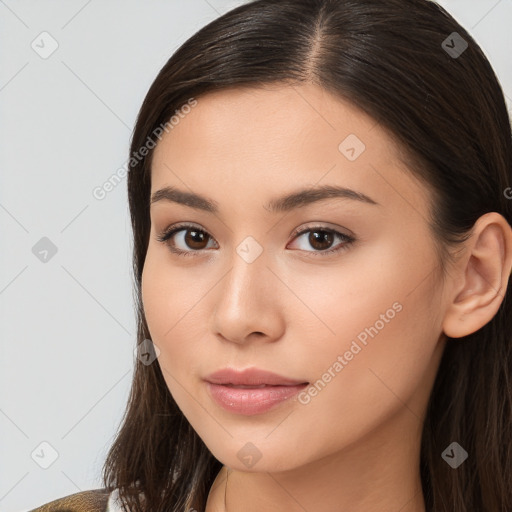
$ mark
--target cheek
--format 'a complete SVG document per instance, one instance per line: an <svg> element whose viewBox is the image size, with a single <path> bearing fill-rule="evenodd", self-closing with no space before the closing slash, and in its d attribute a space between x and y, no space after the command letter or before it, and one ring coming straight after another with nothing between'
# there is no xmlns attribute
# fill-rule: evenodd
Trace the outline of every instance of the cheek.
<svg viewBox="0 0 512 512"><path fill-rule="evenodd" d="M148 326L155 341L165 342L173 339L173 333L179 327L181 322L188 320L187 316L193 313L193 309L201 300L204 290L194 276L170 263L165 250L149 247L142 274L141 295Z"/></svg>
<svg viewBox="0 0 512 512"><path fill-rule="evenodd" d="M317 340L316 352L311 345L302 358L309 356L308 363L311 387L300 397L303 427L311 431L316 443L328 451L362 436L376 427L407 404L414 424L422 414L423 401L428 398L428 383L438 362L436 349L440 330L430 309L435 309L439 287L426 277L432 268L430 260L408 267L403 257L390 251L387 256L383 253L380 260L386 269L385 273L378 271L376 266L370 267L358 277L331 281L329 290L340 290L325 299L322 305L323 318L334 333Z"/></svg>
<svg viewBox="0 0 512 512"><path fill-rule="evenodd" d="M198 353L198 348L204 335L204 322L198 321L198 317L204 320L204 304L205 286L200 285L200 275L196 278L190 276L190 272L186 272L170 265L162 251L153 251L149 248L142 275L141 292L144 311L152 342L160 349L158 362L170 390L173 395L177 385L192 375L200 357Z"/></svg>

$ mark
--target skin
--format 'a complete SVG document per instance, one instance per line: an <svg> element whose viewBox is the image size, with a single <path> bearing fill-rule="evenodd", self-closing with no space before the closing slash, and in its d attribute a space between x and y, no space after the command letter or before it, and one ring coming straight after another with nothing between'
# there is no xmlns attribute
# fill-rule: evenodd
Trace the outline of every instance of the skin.
<svg viewBox="0 0 512 512"><path fill-rule="evenodd" d="M502 302L512 265L512 231L503 216L491 212L480 218L445 279L441 277L432 234L427 223L431 193L406 168L389 136L374 120L346 102L313 85L230 89L208 94L158 143L152 159L152 193L167 185L208 196L220 206L215 215L163 200L151 205L151 232L142 281L144 311L166 383L181 410L216 458L224 464L211 489L206 511L282 511L421 512L425 510L419 470L421 431L428 400L448 335L456 338L473 332L491 320ZM396 302L402 307L361 349L306 405L294 398L263 414L244 416L224 411L211 400L202 378L226 366L237 368L258 367L301 381L316 382L366 327L373 326ZM263 206L272 199L301 188L329 184L349 187L370 196L378 206L335 197L284 213L272 213ZM292 237L293 229L319 225L353 235L357 240L340 252L322 256L306 234ZM174 254L157 236L177 222L190 222L209 234L202 245L186 245L183 230L172 238L177 247L196 254L189 258ZM337 147L350 134L356 134L367 148L352 162ZM264 250L251 264L238 255L236 248L250 235ZM250 469L236 454L250 441L262 456ZM326 249L343 245L343 240L335 237Z"/></svg>

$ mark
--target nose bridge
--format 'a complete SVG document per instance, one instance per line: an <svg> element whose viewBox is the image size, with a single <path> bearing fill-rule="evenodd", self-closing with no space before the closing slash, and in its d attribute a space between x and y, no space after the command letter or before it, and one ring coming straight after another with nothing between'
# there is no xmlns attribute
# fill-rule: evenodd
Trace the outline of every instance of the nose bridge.
<svg viewBox="0 0 512 512"><path fill-rule="evenodd" d="M231 262L231 268L218 287L215 310L215 330L226 339L241 341L252 332L259 332L274 337L279 322L277 317L279 309L276 304L275 283L276 279L267 267L269 263L267 255L262 246L253 239L245 240L235 248Z"/></svg>
<svg viewBox="0 0 512 512"><path fill-rule="evenodd" d="M273 276L267 267L268 263L267 255L260 244L251 240L244 240L236 249L232 259L232 266L231 270L226 277L223 294L227 300L235 306L242 306L252 303L252 308L266 295L265 291L268 286L268 282Z"/></svg>

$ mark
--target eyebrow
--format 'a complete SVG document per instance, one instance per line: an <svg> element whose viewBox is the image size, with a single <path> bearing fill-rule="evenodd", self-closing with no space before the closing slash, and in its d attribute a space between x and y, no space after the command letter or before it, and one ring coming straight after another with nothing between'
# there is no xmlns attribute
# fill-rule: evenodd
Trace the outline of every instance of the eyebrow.
<svg viewBox="0 0 512 512"><path fill-rule="evenodd" d="M379 205L379 203L363 193L347 188L333 185L326 185L315 188L302 189L272 200L263 207L272 213L276 213L287 212L293 209L304 207L310 204L326 199L337 198L353 200L372 205ZM181 204L191 208L204 211L215 214L219 213L219 206L217 202L213 200L195 193L180 190L174 187L165 187L160 189L152 194L150 203L154 204L160 201L166 201Z"/></svg>

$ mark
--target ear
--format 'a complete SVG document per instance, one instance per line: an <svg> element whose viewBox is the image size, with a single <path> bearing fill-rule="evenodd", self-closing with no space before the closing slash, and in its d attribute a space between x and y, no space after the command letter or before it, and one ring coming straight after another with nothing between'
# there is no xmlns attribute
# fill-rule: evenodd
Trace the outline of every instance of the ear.
<svg viewBox="0 0 512 512"><path fill-rule="evenodd" d="M457 265L457 273L450 302L446 310L443 322L443 331L448 337L456 338L468 335L476 331L488 323L496 314L505 296L512 269L512 229L504 217L496 212L489 212L478 219L473 228L472 235L465 243L467 248Z"/></svg>

